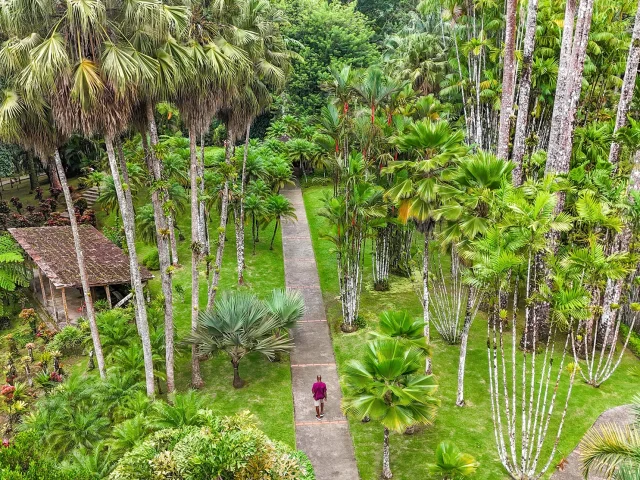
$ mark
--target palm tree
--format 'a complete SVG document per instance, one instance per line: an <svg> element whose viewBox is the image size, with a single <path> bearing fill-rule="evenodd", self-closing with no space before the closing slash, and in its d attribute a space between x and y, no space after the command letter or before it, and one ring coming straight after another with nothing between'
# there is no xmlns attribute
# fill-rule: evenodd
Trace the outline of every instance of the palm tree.
<svg viewBox="0 0 640 480"><path fill-rule="evenodd" d="M290 314L274 314L267 305L252 294L245 292L235 292L224 294L215 304L215 308L201 313L197 330L189 335L187 341L197 347L198 355L207 355L222 351L229 356L233 369L233 388L242 388L244 383L239 374L239 365L244 356L252 352L258 352L273 360L278 354L288 352L293 346L290 338L278 334L278 332L291 326L292 318ZM290 303L299 304L299 296L287 292L286 297L280 300L281 306L275 311L285 313L297 309L286 304ZM272 300L271 306L276 302Z"/></svg>
<svg viewBox="0 0 640 480"><path fill-rule="evenodd" d="M606 474L608 478L612 475L616 480L630 480L636 478L640 470L640 432L637 426L640 422L640 397L636 396L633 407L637 424L623 427L613 424L606 424L599 427L595 427L588 431L581 444L580 453L582 464L582 473L586 479L592 471L601 471Z"/></svg>
<svg viewBox="0 0 640 480"><path fill-rule="evenodd" d="M251 226L253 250L253 255L256 255L256 245L259 222L261 222L266 212L264 204L264 199L253 193L249 193L244 199L244 210L246 214L251 216Z"/></svg>
<svg viewBox="0 0 640 480"><path fill-rule="evenodd" d="M429 288L428 282L429 262L429 243L434 226L434 213L439 204L439 197L438 193L442 174L450 168L452 163L466 153L468 149L463 145L464 135L463 131L453 131L446 121L433 122L428 119L410 124L403 133L392 140L399 151L407 156L408 160L398 161L383 169L383 173L396 173L396 184L387 191L386 196L399 205L399 217L405 224L408 219L413 219L424 235L422 279L422 301L425 326L424 334L428 344L430 336ZM426 372L431 372L431 362L427 357Z"/></svg>
<svg viewBox="0 0 640 480"><path fill-rule="evenodd" d="M381 423L384 431L382 478L389 480L392 476L389 457L389 439L390 431L401 433L411 426L418 425L428 425L432 423L439 401L433 397L437 387L432 375L427 376L421 373L423 367L424 357L422 350L403 345L402 341L380 339L368 343L365 349L364 360L350 360L345 369L345 379L349 394L344 401L343 407L346 413L354 415L359 419L370 418Z"/></svg>
<svg viewBox="0 0 640 480"><path fill-rule="evenodd" d="M479 465L473 456L463 453L454 445L448 441L444 441L439 444L436 450L436 462L429 465L429 469L432 473L437 475L444 480L453 480L473 475L476 471Z"/></svg>
<svg viewBox="0 0 640 480"><path fill-rule="evenodd" d="M275 224L270 246L270 250L273 250L273 245L279 224L283 220L297 220L297 217L295 213L295 209L289 199L279 194L273 194L266 200L265 211L265 216L262 223L266 226L274 220Z"/></svg>
<svg viewBox="0 0 640 480"><path fill-rule="evenodd" d="M379 315L380 321L378 326L379 332L374 332L373 335L384 338L395 339L408 346L420 349L427 354L430 349L429 345L425 343L425 338L423 334L424 328L424 322L413 318L407 311L385 311Z"/></svg>

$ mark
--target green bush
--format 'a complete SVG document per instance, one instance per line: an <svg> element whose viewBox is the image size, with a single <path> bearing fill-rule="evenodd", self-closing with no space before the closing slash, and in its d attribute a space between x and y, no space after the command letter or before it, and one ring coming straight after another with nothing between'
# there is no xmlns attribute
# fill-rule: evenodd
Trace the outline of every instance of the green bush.
<svg viewBox="0 0 640 480"><path fill-rule="evenodd" d="M637 332L633 331L629 339L627 346L631 352L635 354L640 359L640 336ZM624 340L629 333L630 327L625 324L621 323L620 328L621 333Z"/></svg>
<svg viewBox="0 0 640 480"><path fill-rule="evenodd" d="M150 270L159 270L160 268L158 249L154 249L148 253L142 260L142 264Z"/></svg>
<svg viewBox="0 0 640 480"><path fill-rule="evenodd" d="M157 478L168 478L198 480L207 480L213 478L232 478L236 480L248 480L258 478L274 480L315 480L314 472L305 456L280 443L271 441L266 435L256 428L250 415L242 414L225 418L216 417L213 412L205 410L201 412L203 425L161 430L142 443L125 454L110 475L110 480L153 480Z"/></svg>
<svg viewBox="0 0 640 480"><path fill-rule="evenodd" d="M66 355L73 355L82 353L87 337L86 333L74 326L66 326L54 336L52 341L47 346L47 350L52 351L59 351Z"/></svg>

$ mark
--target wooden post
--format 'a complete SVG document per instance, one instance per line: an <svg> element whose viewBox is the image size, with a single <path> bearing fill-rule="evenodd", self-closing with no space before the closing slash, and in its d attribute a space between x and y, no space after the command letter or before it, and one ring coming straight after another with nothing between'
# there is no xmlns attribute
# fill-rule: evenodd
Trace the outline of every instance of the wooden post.
<svg viewBox="0 0 640 480"><path fill-rule="evenodd" d="M58 321L58 312L56 306L54 289L51 280L49 280L51 299L51 303L53 310L55 320Z"/></svg>
<svg viewBox="0 0 640 480"><path fill-rule="evenodd" d="M62 300L65 317L65 319L68 325L70 324L67 302L66 297L66 289L63 287L61 291Z"/></svg>
<svg viewBox="0 0 640 480"><path fill-rule="evenodd" d="M105 285L106 298L107 298L108 305L111 310L112 307L112 302L111 298L110 289L109 285Z"/></svg>
<svg viewBox="0 0 640 480"><path fill-rule="evenodd" d="M43 273L41 269L38 269L38 273L41 289L42 296L43 300L43 304L46 309L47 302L44 284L43 277Z"/></svg>

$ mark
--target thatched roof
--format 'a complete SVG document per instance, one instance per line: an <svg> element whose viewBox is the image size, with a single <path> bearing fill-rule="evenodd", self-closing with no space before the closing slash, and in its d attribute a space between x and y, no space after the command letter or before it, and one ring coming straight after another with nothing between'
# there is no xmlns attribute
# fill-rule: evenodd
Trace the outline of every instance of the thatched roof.
<svg viewBox="0 0 640 480"><path fill-rule="evenodd" d="M71 226L53 226L51 227L16 228L8 229L9 233L14 237L29 256L51 281L56 288L67 287L81 287L81 283ZM89 225L79 225L80 238L90 286L100 286L130 283L130 270L128 257L123 251L104 236L100 231ZM143 281L153 278L150 272L141 265L140 270Z"/></svg>

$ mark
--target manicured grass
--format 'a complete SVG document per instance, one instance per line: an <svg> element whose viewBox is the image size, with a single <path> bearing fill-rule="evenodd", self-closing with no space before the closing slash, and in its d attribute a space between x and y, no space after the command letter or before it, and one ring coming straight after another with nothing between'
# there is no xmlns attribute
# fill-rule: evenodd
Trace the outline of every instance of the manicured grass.
<svg viewBox="0 0 640 480"><path fill-rule="evenodd" d="M499 461L495 445L488 384L488 367L486 341L486 321L478 317L472 327L467 356L465 384L465 395L468 405L462 409L455 406L459 348L444 343L432 328L433 367L439 386L441 405L434 425L412 435L391 434L391 465L395 478L406 480L431 478L426 465L433 462L435 449L440 441L450 440L463 451L474 455L481 465L474 479L496 479L509 478ZM336 265L331 243L320 238L321 232L326 231L326 219L317 215L325 193L331 188L313 187L305 190L304 196L327 313L331 328L339 373L343 372L345 364L349 359L360 356L369 331L377 326L377 314L387 309L404 309L416 316L422 316L422 309L414 287L409 279L392 277L388 292L375 292L372 287L371 255L366 254L361 305L361 314L367 322L367 328L350 335L342 333L339 328L341 320ZM637 392L640 379L640 362L627 351L619 368L602 387L596 390L576 378L561 439L547 476L548 478L556 465L573 450L589 427L601 413L609 408L628 403ZM350 424L360 475L363 480L373 480L379 478L381 472L383 432L381 426L375 422L364 424L352 418ZM560 389L556 409L563 409L566 388L566 381ZM551 438L556 434L552 424L549 429ZM511 337L508 333L505 342L510 342Z"/></svg>
<svg viewBox="0 0 640 480"><path fill-rule="evenodd" d="M222 354L202 363L202 373L205 385L201 392L210 397L212 409L221 414L232 414L249 409L257 418L259 427L271 438L295 446L295 438L292 395L289 358L285 355L281 362L269 362L263 355L253 354L244 358L240 365L240 374L248 383L239 391L232 387L232 369L227 357ZM242 288L249 289L260 297L267 297L273 289L284 287L284 267L280 234L276 235L273 251L269 250L269 242L273 228L273 223L260 233L261 241L257 244L256 255L252 255L250 228L246 229L246 264L245 277L246 287L237 287L235 231L231 214L227 227L227 240L225 248L218 296L226 291ZM174 288L174 319L177 337L176 346L189 331L191 323L191 262L190 239L190 210L178 217L178 225L186 238L178 244L178 256L182 267L175 271L173 280ZM183 391L187 389L191 380L190 349L179 345L176 360L176 377L178 390ZM200 304L203 309L207 298L207 283L203 263L200 275ZM216 242L219 218L214 215L209 225L212 242ZM138 242L137 249L140 260L156 246ZM156 277L149 283L153 294L160 294L160 272L153 272ZM99 218L100 225L113 224L113 216ZM141 193L136 203L140 205L148 202L148 196ZM181 298L175 291L175 285L182 285L186 291ZM215 244L211 245L215 256Z"/></svg>

